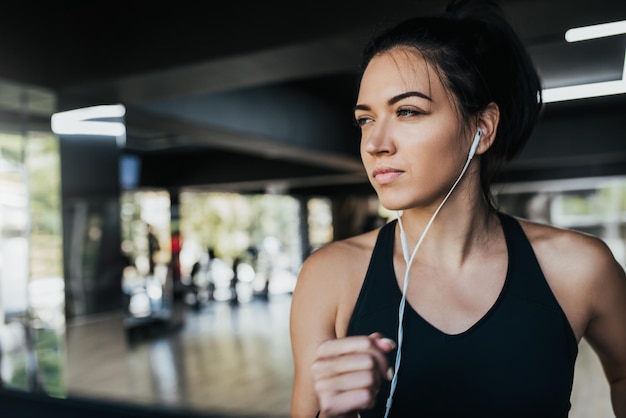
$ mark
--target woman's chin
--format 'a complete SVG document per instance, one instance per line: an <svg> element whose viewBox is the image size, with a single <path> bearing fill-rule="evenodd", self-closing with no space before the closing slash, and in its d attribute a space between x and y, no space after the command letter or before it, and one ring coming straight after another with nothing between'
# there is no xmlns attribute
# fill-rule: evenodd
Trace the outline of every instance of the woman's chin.
<svg viewBox="0 0 626 418"><path fill-rule="evenodd" d="M402 203L397 201L381 199L379 196L380 205L381 204L386 210L391 211L401 211L405 209L406 209L406 204L402 204Z"/></svg>

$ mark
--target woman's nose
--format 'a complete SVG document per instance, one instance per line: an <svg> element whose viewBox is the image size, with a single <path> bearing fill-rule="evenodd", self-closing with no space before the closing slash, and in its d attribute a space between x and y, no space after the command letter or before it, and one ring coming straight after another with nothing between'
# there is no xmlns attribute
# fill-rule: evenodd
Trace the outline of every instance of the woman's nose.
<svg viewBox="0 0 626 418"><path fill-rule="evenodd" d="M372 155L376 155L384 153L395 153L395 142L393 138L392 129L385 123L381 121L377 121L375 126L369 127L371 128L362 132L362 142L364 147L364 151Z"/></svg>

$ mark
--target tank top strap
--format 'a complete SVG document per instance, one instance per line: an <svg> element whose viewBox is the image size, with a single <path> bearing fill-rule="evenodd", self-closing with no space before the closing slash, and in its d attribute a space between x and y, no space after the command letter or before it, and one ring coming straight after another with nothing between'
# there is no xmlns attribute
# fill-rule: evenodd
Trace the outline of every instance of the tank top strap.
<svg viewBox="0 0 626 418"><path fill-rule="evenodd" d="M566 315L549 285L540 266L535 253L529 240L517 219L510 215L500 212L499 215L508 248L509 260L507 278L509 282L509 295L519 298L548 310L555 312L562 318L563 332L567 341L567 347L570 357L574 362L577 355L578 347L577 339Z"/></svg>
<svg viewBox="0 0 626 418"><path fill-rule="evenodd" d="M510 292L518 297L540 304L548 308L562 311L545 278L530 242L520 224L518 220L514 217L505 213L499 212L499 216L507 244L508 250L508 274L507 278Z"/></svg>
<svg viewBox="0 0 626 418"><path fill-rule="evenodd" d="M397 221L398 220L394 219L381 227L369 263L368 269L349 323L348 330L348 335L358 333L354 327L354 323L367 316L388 308L397 309L399 301L396 278L394 274L393 261L393 256L395 233Z"/></svg>

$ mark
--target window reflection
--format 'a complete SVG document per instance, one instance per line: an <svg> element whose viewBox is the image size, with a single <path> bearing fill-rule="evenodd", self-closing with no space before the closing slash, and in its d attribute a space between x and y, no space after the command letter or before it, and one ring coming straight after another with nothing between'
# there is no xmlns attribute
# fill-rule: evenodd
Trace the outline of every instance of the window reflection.
<svg viewBox="0 0 626 418"><path fill-rule="evenodd" d="M65 326L61 242L59 153L57 141L49 131L47 122L55 105L54 95L44 89L30 87L0 80L0 108L6 118L0 118L0 371L0 380L3 385L15 388L46 392L57 395L64 394L63 368L65 356L64 349L64 324Z"/></svg>

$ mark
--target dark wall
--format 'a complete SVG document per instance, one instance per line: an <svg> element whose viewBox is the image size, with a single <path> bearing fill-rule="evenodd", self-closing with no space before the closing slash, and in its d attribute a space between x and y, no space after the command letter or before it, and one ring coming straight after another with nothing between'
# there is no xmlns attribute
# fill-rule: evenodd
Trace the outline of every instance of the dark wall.
<svg viewBox="0 0 626 418"><path fill-rule="evenodd" d="M626 98L623 94L610 97L589 99L567 102L546 104L540 120L528 144L519 157L507 167L504 180L516 182L586 177L626 175Z"/></svg>

